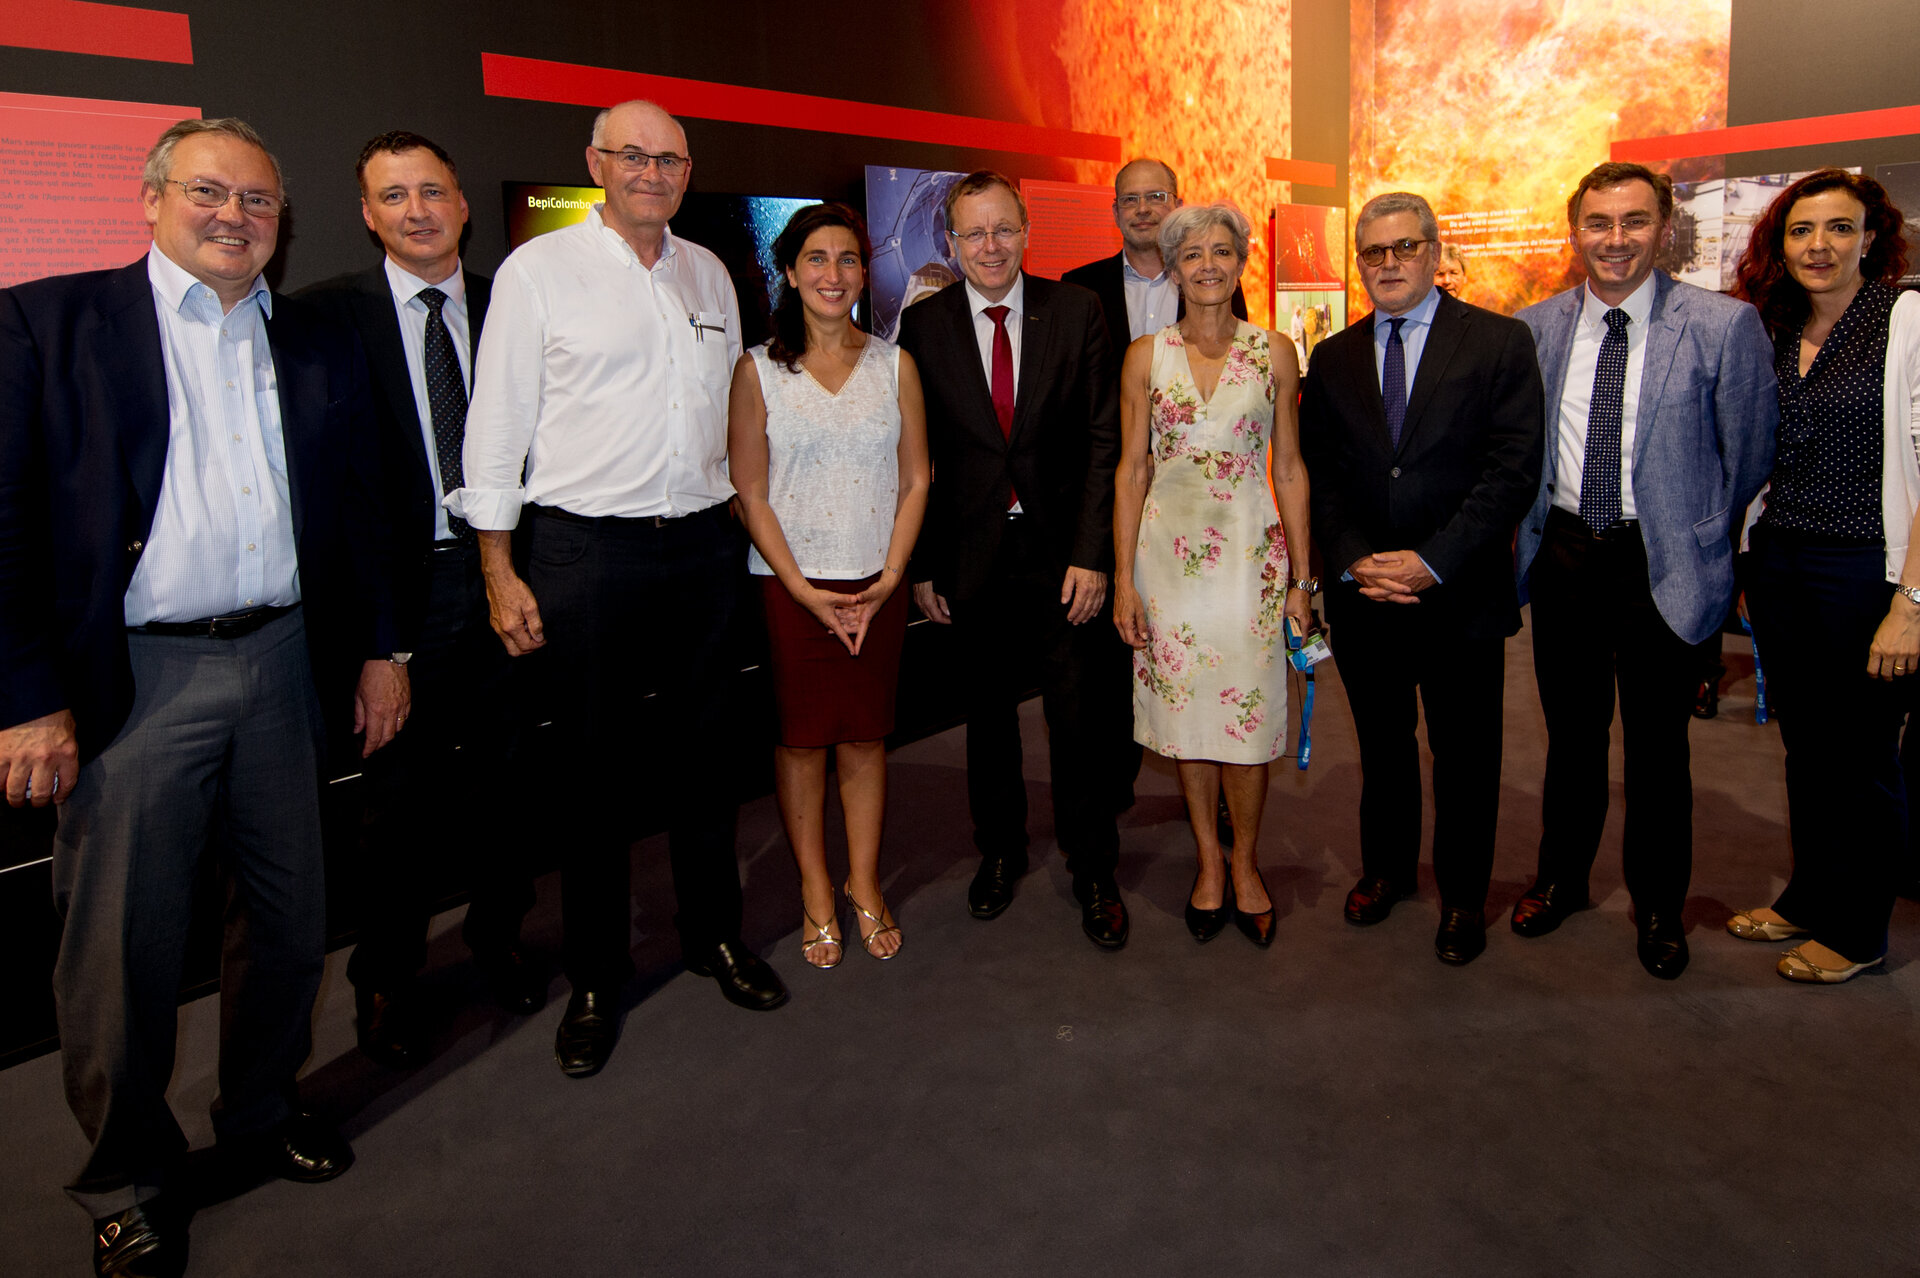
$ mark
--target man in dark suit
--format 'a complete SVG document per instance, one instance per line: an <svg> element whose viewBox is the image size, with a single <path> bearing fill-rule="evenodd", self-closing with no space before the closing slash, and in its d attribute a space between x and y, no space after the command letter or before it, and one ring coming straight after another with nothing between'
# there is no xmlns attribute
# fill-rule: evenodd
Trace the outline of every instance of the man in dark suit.
<svg viewBox="0 0 1920 1278"><path fill-rule="evenodd" d="M461 452L473 361L492 285L487 277L462 269L459 243L469 212L451 156L428 138L400 130L379 135L364 145L356 168L364 220L385 251L375 266L312 286L300 294L358 333L373 376L386 479L385 504L395 528L400 645L407 653L413 700L410 731L364 766L369 822L352 895L358 908L358 942L347 970L356 992L359 1047L375 1060L399 1068L419 1063L426 1045L414 978L424 964L434 871L457 857L472 894L462 933L503 1008L529 1014L544 1002L544 987L518 948L519 927L533 900L508 767L516 721L512 662L492 632L475 538L465 522L441 509L440 498L461 485ZM496 812L479 832L447 820L449 812Z"/></svg>
<svg viewBox="0 0 1920 1278"><path fill-rule="evenodd" d="M1622 864L1635 911L1638 957L1650 975L1678 978L1690 958L1680 916L1690 879L1692 798L1688 738L1697 677L1696 643L1717 636L1734 594L1733 531L1771 470L1778 411L1772 345L1754 307L1674 280L1654 267L1672 216L1672 182L1637 163L1608 162L1585 175L1568 203L1570 238L1587 271L1586 283L1525 309L1515 316L1534 332L1547 397L1544 424L1550 442L1535 502L1517 537L1517 577L1531 595L1535 669L1549 736L1537 878L1515 907L1510 927L1521 936L1543 936L1588 902L1588 881L1609 806L1608 757L1617 683L1629 791Z"/></svg>
<svg viewBox="0 0 1920 1278"><path fill-rule="evenodd" d="M1358 217L1355 238L1362 280L1374 307L1372 314L1321 344L1304 383L1301 411L1302 448L1313 480L1313 530L1330 577L1327 606L1334 651L1355 720L1363 773L1360 819L1363 870L1345 905L1348 922L1364 926L1384 920L1396 898L1413 893L1422 832L1416 695L1425 712L1435 791L1434 869L1442 905L1435 950L1443 962L1464 965L1484 950L1484 901L1490 877L1499 797L1504 641L1521 622L1510 566L1511 537L1538 484L1542 447L1542 391L1530 334L1523 324L1450 298L1433 287L1437 226L1428 202L1414 194L1392 193L1369 200Z"/></svg>
<svg viewBox="0 0 1920 1278"><path fill-rule="evenodd" d="M269 294L259 273L273 253L285 198L278 165L244 121L186 120L165 131L148 157L141 199L155 239L147 258L126 268L38 280L0 293L0 622L0 771L9 803L60 804L52 874L64 928L54 979L68 1100L92 1148L68 1193L94 1217L97 1274L178 1274L186 1261L185 1220L169 1199L187 1144L165 1098L174 1058L176 1005L197 863L211 839L231 882L215 1126L222 1150L249 1170L316 1182L345 1171L352 1153L332 1129L299 1110L293 1081L310 1048L310 1014L324 962L325 917L319 811L321 716L350 705L367 755L391 739L407 715L407 680L396 651L382 517L374 501L378 462L366 368L351 335L300 303Z"/></svg>
<svg viewBox="0 0 1920 1278"><path fill-rule="evenodd" d="M1175 172L1162 160L1144 157L1129 161L1115 174L1113 213L1123 241L1122 252L1075 268L1063 274L1062 281L1089 289L1098 297L1115 357L1115 378L1127 344L1179 321L1185 310L1178 286L1164 270L1158 240L1159 226L1170 213L1182 206ZM1247 318L1245 296L1237 284L1231 302L1234 315Z"/></svg>
<svg viewBox="0 0 1920 1278"><path fill-rule="evenodd" d="M1129 921L1116 884L1115 740L1131 740L1128 653L1109 621L1107 580L1113 564L1111 518L1118 439L1116 379L1097 300L1081 288L1025 276L1021 269L1028 224L1024 203L1008 178L985 170L965 176L947 195L945 221L966 278L904 312L899 343L918 363L925 388L935 479L914 565L916 603L935 622L955 625L965 657L969 801L982 862L968 892L973 916L989 920L1006 909L1027 863L1026 799L1017 705L1025 691L1039 684L1047 720L1056 830L1088 936L1103 949L1124 946Z"/></svg>

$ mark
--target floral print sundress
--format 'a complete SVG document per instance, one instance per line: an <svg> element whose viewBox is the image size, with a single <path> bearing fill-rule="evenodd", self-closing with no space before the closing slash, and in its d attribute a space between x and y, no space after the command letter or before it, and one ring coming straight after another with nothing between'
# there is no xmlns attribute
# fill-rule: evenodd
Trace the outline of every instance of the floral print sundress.
<svg viewBox="0 0 1920 1278"><path fill-rule="evenodd" d="M1282 612L1289 575L1287 548L1266 470L1275 408L1266 331L1241 321L1210 401L1199 396L1177 325L1157 333L1150 375L1149 426L1155 468L1143 510L1133 578L1147 610L1150 642L1134 654L1135 740L1165 757L1243 764L1270 762L1283 751L1287 720L1287 675Z"/></svg>

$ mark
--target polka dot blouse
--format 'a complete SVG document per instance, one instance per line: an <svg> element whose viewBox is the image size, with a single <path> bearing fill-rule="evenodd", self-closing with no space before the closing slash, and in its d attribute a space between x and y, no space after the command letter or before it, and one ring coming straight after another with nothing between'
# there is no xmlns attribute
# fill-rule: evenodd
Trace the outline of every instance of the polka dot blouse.
<svg viewBox="0 0 1920 1278"><path fill-rule="evenodd" d="M1897 291L1879 282L1865 282L1834 327L1804 378L1799 375L1801 332L1798 328L1776 335L1776 365L1781 411L1776 462L1761 523L1830 541L1862 545L1884 545L1881 484L1883 452L1883 393L1890 318Z"/></svg>

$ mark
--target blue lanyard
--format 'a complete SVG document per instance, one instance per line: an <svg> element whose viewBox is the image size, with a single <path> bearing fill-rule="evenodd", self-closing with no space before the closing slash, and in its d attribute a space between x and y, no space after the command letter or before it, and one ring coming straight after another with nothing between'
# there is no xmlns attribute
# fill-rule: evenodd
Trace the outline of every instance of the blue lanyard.
<svg viewBox="0 0 1920 1278"><path fill-rule="evenodd" d="M1311 752L1311 742L1310 725L1314 707L1315 689L1315 678L1313 670L1310 666L1304 673L1305 683L1305 692L1302 704L1298 751L1298 770L1305 771L1309 767Z"/></svg>
<svg viewBox="0 0 1920 1278"><path fill-rule="evenodd" d="M1744 631L1752 641L1756 693L1755 724L1764 724L1768 722L1768 715L1765 678L1760 659L1759 646L1751 625L1747 618L1742 616L1740 620Z"/></svg>

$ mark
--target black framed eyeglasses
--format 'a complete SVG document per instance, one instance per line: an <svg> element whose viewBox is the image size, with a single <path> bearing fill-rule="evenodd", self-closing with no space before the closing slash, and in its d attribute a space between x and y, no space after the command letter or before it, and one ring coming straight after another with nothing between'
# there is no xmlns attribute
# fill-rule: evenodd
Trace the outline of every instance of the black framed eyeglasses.
<svg viewBox="0 0 1920 1278"><path fill-rule="evenodd" d="M1374 245L1358 250L1356 254L1359 261L1368 266L1380 266L1385 260L1390 249L1396 260L1404 262L1416 258L1424 246L1437 242L1433 240L1402 238L1383 245Z"/></svg>
<svg viewBox="0 0 1920 1278"><path fill-rule="evenodd" d="M652 154L632 147L616 150L594 146L592 149L612 158L622 171L630 173L643 173L650 163L656 165L663 176L673 177L683 172L690 163L690 158L672 153Z"/></svg>
<svg viewBox="0 0 1920 1278"><path fill-rule="evenodd" d="M168 184L180 187L186 199L197 206L208 208L222 208L237 197L243 213L249 216L271 219L280 217L288 206L288 201L278 193L262 191L233 190L221 184L205 180L187 180L167 179Z"/></svg>

